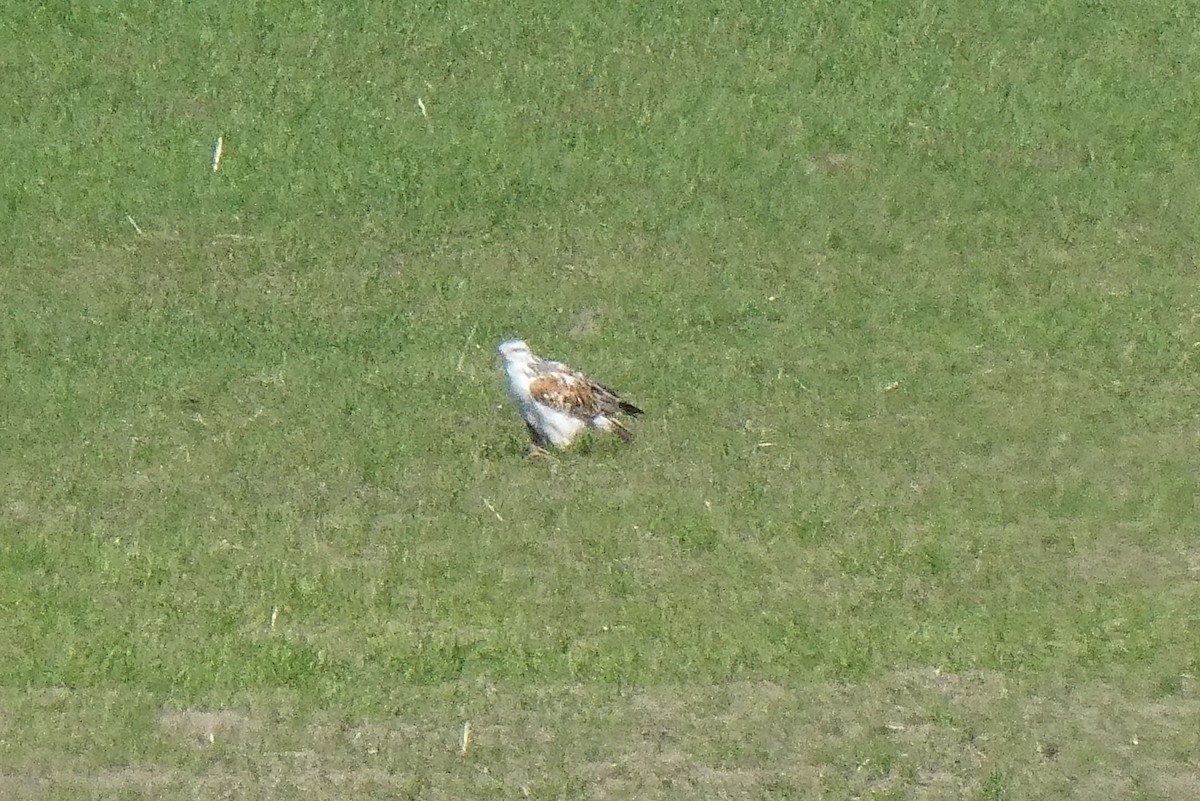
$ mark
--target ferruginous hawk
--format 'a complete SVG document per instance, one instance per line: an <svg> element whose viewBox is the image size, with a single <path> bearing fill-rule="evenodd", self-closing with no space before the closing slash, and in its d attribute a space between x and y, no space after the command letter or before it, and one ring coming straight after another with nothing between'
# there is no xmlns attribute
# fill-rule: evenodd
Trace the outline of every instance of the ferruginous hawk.
<svg viewBox="0 0 1200 801"><path fill-rule="evenodd" d="M508 395L518 407L520 414L527 426L532 440L531 455L536 455L548 447L567 448L585 428L615 433L626 442L632 440L632 432L617 418L620 413L636 416L643 414L641 409L625 401L614 391L593 381L576 370L562 363L543 359L533 354L525 342L517 338L501 342L498 349L506 374Z"/></svg>

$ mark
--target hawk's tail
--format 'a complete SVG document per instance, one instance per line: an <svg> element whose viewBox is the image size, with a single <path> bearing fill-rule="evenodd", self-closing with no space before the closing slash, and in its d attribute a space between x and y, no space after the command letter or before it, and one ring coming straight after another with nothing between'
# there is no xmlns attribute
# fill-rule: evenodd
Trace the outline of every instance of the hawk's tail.
<svg viewBox="0 0 1200 801"><path fill-rule="evenodd" d="M612 416L598 415L591 420L591 426L598 430L610 433L614 433L625 442L628 443L632 441L634 437L633 432L619 420Z"/></svg>
<svg viewBox="0 0 1200 801"><path fill-rule="evenodd" d="M633 432L619 421L609 418L612 424L611 429L623 442L628 443L632 442L634 438ZM639 415L642 412L638 410Z"/></svg>

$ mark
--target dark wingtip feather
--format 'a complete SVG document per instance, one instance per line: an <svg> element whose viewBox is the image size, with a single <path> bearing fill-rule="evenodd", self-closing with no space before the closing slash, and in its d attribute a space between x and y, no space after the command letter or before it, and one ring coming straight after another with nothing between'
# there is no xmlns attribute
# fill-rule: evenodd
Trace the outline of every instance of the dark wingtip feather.
<svg viewBox="0 0 1200 801"><path fill-rule="evenodd" d="M619 407L620 411L635 417L640 416L645 412L643 410L632 404L624 401L619 401Z"/></svg>

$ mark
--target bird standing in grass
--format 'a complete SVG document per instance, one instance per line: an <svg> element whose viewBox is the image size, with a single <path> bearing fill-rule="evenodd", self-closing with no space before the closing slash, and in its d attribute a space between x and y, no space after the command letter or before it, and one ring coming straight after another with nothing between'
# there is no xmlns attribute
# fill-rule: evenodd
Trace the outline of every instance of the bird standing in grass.
<svg viewBox="0 0 1200 801"><path fill-rule="evenodd" d="M616 433L624 442L632 441L632 432L618 418L621 413L637 417L643 413L641 409L625 401L614 391L590 379L578 371L562 363L543 359L532 353L524 340L512 339L500 343L498 349L506 374L508 395L518 407L532 439L530 455L536 456L550 447L568 448L580 433L588 429Z"/></svg>

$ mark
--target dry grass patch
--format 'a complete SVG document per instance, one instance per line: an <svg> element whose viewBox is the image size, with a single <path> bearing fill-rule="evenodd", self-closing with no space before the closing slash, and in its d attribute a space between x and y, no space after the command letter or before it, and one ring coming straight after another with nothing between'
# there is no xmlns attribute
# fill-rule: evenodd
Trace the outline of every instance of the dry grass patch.
<svg viewBox="0 0 1200 801"><path fill-rule="evenodd" d="M207 711L203 710L181 710L165 712L159 717L158 724L163 733L180 742L195 745L214 745L217 739L227 736L242 737L252 732L256 727L249 717L241 713L228 710Z"/></svg>
<svg viewBox="0 0 1200 801"><path fill-rule="evenodd" d="M1194 756L1200 744L1193 722L1200 716L1200 697L1189 686L1168 697L1136 696L1104 682L1075 687L1035 685L992 671L960 672L919 667L866 681L786 685L768 682L672 685L625 690L597 685L538 687L478 682L396 690L380 715L356 720L326 712L299 712L283 697L251 704L254 714L225 710L189 710L160 713L150 725L182 747L162 749L161 738L130 731L130 740L145 744L122 764L105 764L103 749L94 754L43 744L32 757L17 760L9 749L0 763L0 781L22 798L80 798L115 792L162 799L229 794L247 798L284 799L303 793L308 799L420 797L438 799L491 796L542 798L834 798L890 796L918 799L1044 797L1089 799L1141 793L1182 801L1195 798L1200 775ZM88 698L73 694L58 701L59 723L101 726L105 713L88 708ZM22 739L32 722L20 707L45 703L36 699L15 703L10 742ZM462 730L471 721L471 746L462 751Z"/></svg>

